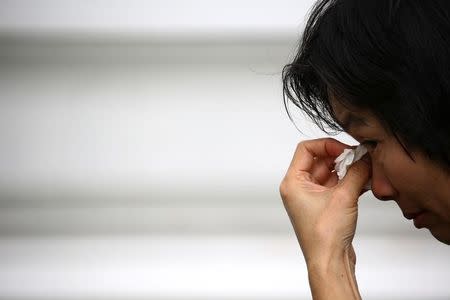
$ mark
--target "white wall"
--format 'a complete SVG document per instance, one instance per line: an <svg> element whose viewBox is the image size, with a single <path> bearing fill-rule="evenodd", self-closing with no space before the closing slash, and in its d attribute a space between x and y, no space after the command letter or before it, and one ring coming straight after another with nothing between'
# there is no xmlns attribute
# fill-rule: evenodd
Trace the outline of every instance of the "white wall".
<svg viewBox="0 0 450 300"><path fill-rule="evenodd" d="M305 266L278 194L278 186L298 141L322 135L298 113L297 124L304 132L300 134L287 118L282 101L280 76L282 68L292 54L301 21L312 1L243 2L231 1L0 1L0 185L0 299L223 299L307 299L309 295ZM446 299L450 294L447 282L450 258L447 248L432 239L428 232L414 230L394 204L376 201L370 194L361 199L360 217L355 245L358 255L359 286L365 299ZM345 141L351 142L350 137L340 136Z"/></svg>

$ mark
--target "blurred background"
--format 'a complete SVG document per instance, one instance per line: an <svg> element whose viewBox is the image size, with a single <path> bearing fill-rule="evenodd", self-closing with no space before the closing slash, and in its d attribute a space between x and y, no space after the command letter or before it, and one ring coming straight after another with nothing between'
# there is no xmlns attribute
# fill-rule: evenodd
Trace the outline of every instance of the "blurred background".
<svg viewBox="0 0 450 300"><path fill-rule="evenodd" d="M295 126L288 118L282 100L281 71L294 52L312 0L245 1L67 0L0 0L0 299L153 299L157 300L206 299L310 299L305 263L278 193L278 187L299 141L324 135L299 113L294 113ZM434 240L426 230L416 230L392 202L379 202L368 192L360 200L360 216L354 244L358 256L357 273L360 290L364 299L450 299L450 254L448 247ZM343 134L336 137L345 142L355 144L350 137Z"/></svg>

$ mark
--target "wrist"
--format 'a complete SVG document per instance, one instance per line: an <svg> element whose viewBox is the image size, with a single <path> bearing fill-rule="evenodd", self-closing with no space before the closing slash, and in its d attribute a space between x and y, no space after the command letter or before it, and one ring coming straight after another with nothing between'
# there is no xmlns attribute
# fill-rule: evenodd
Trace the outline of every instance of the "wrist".
<svg viewBox="0 0 450 300"><path fill-rule="evenodd" d="M333 255L323 256L319 258L307 260L308 275L313 299L361 299L359 294L355 274L354 253L351 251L343 251Z"/></svg>
<svg viewBox="0 0 450 300"><path fill-rule="evenodd" d="M308 274L310 280L320 280L320 282L333 282L345 280L347 277L346 265L344 255L343 253L341 256L331 256L313 259L310 259L307 263Z"/></svg>
<svg viewBox="0 0 450 300"><path fill-rule="evenodd" d="M314 271L323 273L340 268L345 261L345 249L342 247L334 245L326 245L322 244L320 247L316 247L313 251L308 251L309 255L305 255L305 259L308 269Z"/></svg>

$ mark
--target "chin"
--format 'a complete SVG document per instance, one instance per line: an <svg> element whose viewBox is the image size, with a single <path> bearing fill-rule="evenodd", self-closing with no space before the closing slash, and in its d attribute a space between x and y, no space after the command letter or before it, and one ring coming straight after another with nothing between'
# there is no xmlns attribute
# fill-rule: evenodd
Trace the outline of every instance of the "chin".
<svg viewBox="0 0 450 300"><path fill-rule="evenodd" d="M439 241L445 244L450 245L450 228L438 228L436 229L430 229L431 234Z"/></svg>

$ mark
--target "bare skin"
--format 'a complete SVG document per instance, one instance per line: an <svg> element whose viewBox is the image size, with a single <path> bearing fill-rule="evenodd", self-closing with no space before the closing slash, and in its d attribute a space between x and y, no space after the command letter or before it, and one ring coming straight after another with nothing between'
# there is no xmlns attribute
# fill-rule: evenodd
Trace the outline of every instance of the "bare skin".
<svg viewBox="0 0 450 300"><path fill-rule="evenodd" d="M450 172L440 165L432 161L419 151L411 151L409 156L394 135L388 132L382 125L377 118L367 111L347 107L334 100L332 106L336 116L347 132L361 143L364 143L369 150L372 170L372 191L375 197L382 201L391 200L396 202L405 218L413 220L415 227L428 229L435 238L444 243L450 244ZM360 121L348 122L352 116L356 117Z"/></svg>
<svg viewBox="0 0 450 300"><path fill-rule="evenodd" d="M334 159L345 149L351 147L329 138L305 141L298 145L291 163L280 187L280 192L284 205L289 216L307 264L310 284L313 298L317 300L328 299L360 299L354 271L356 256L353 250L352 241L355 233L358 210L358 199L366 182L371 179L372 192L379 200L393 200L397 203L405 218L414 220L414 225L418 228L427 228L435 238L444 243L450 244L450 176L447 170L433 162L420 152L406 152L395 137L387 131L373 115L366 111L350 110L334 100L332 107L336 117L346 131L361 143L365 144L369 150L369 156L351 166L343 180L338 181L334 168Z"/></svg>
<svg viewBox="0 0 450 300"><path fill-rule="evenodd" d="M312 295L314 299L360 299L354 274L355 256L352 245L352 241L355 233L358 209L357 202L370 173L370 163L364 160L355 163L349 170L345 178L339 182L336 173L332 172L334 165L334 159L345 149L350 147L332 139L320 139L299 143L286 175L280 186L280 192L285 206L296 234L307 264Z"/></svg>

